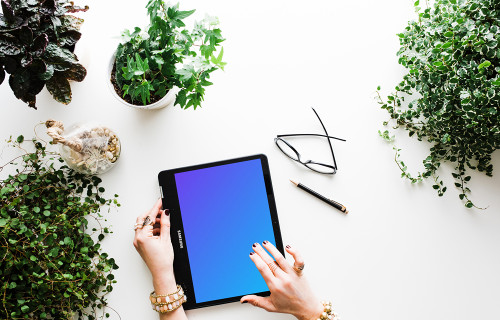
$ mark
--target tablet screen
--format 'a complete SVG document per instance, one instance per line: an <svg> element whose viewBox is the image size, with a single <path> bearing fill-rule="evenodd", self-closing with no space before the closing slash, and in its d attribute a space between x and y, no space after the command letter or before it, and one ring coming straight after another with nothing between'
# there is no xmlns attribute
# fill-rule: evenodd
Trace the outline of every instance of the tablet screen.
<svg viewBox="0 0 500 320"><path fill-rule="evenodd" d="M211 301L244 295L249 293L264 292L269 290L254 264L249 257L253 243L266 240L275 244L275 239L261 161L260 159L251 160L177 173L174 174L185 237L196 303Z"/></svg>

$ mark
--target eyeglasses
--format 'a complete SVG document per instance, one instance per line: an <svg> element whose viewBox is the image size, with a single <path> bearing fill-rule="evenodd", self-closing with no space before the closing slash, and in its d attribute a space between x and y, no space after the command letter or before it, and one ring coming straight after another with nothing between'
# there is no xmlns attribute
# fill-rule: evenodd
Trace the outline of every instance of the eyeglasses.
<svg viewBox="0 0 500 320"><path fill-rule="evenodd" d="M279 149L287 156L291 159L300 163L305 166L309 169L316 172L324 174L335 174L337 170L337 166L333 150L330 139L334 139L342 141L346 141L346 140L327 135L328 133L322 121L316 111L312 108L320 123L323 128L325 135L319 134L292 134L278 135L274 140ZM299 152L289 143L281 138L286 137L295 137L297 136L309 136L326 137L329 145L333 161L333 165L326 164L309 160L303 161Z"/></svg>

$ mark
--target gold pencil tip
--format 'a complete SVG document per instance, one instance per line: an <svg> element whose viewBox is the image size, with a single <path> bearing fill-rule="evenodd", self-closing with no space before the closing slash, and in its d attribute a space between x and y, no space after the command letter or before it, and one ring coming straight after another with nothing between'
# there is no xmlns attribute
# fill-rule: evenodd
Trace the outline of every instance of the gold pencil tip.
<svg viewBox="0 0 500 320"><path fill-rule="evenodd" d="M298 186L298 183L294 182L295 181L289 180L296 186Z"/></svg>

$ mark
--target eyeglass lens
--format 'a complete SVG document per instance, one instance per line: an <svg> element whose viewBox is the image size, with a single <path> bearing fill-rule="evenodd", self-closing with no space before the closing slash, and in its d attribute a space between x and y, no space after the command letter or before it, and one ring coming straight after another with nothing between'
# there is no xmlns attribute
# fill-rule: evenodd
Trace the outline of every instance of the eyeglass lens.
<svg viewBox="0 0 500 320"><path fill-rule="evenodd" d="M276 139L276 143L280 150L286 155L290 158L294 160L299 160L299 158L296 152L286 143L281 139Z"/></svg>

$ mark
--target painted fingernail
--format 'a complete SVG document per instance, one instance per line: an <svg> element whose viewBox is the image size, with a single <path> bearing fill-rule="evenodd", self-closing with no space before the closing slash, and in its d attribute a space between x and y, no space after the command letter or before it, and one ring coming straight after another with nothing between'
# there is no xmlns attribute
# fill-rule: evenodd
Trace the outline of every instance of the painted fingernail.
<svg viewBox="0 0 500 320"><path fill-rule="evenodd" d="M254 248L258 246L257 245L259 244L255 243L253 245Z"/></svg>
<svg viewBox="0 0 500 320"><path fill-rule="evenodd" d="M167 209L165 209L164 212L166 216L169 216L169 210Z"/></svg>
<svg viewBox="0 0 500 320"><path fill-rule="evenodd" d="M245 304L243 303L248 303L248 301L243 301L240 303Z"/></svg>
<svg viewBox="0 0 500 320"><path fill-rule="evenodd" d="M286 245L286 248L289 249L292 247L290 245Z"/></svg>
<svg viewBox="0 0 500 320"><path fill-rule="evenodd" d="M255 252L250 252L250 255L253 255L254 253Z"/></svg>
<svg viewBox="0 0 500 320"><path fill-rule="evenodd" d="M263 241L263 244L267 245L269 242L266 240L267 241Z"/></svg>

